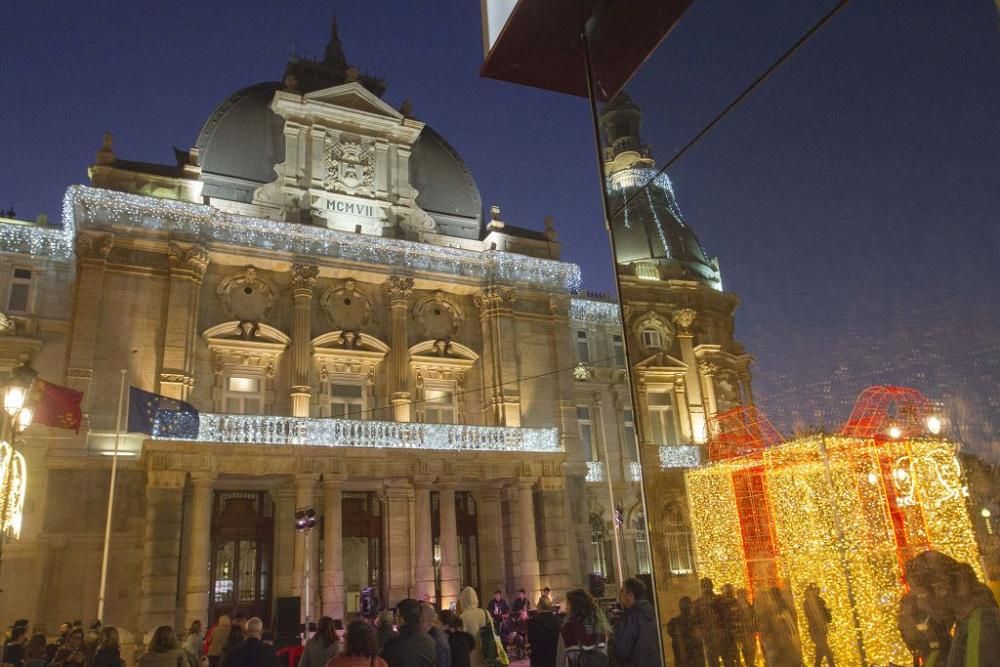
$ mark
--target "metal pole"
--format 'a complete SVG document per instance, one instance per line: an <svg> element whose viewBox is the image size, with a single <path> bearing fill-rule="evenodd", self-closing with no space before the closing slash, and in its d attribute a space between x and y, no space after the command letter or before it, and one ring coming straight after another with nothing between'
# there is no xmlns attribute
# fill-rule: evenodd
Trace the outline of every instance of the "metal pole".
<svg viewBox="0 0 1000 667"><path fill-rule="evenodd" d="M128 370L122 368L117 418L109 488L106 522L104 539L97 614L97 620L103 622L109 553L115 491L117 466L120 440L122 429L122 421Z"/></svg>
<svg viewBox="0 0 1000 667"><path fill-rule="evenodd" d="M608 233L614 280L618 297L617 302L622 332L622 340L626 364L626 376L633 413L633 423L636 441L636 452L640 469L644 472L642 446L644 440L643 421L638 412L639 401L633 377L631 361L633 357L631 351L625 318L622 286L617 263L617 247L610 220L610 209L604 174L600 132L590 51L586 28L583 27L580 37L584 54L588 99L591 113L600 182L600 188L606 229ZM649 597L657 619L657 637L660 655L664 656L664 646L662 634L662 622L657 593L655 551L652 540L648 539L649 521L648 501L644 473L641 473L639 483L644 516L647 517L645 527L649 549L650 562L653 566L649 574L652 590Z"/></svg>
<svg viewBox="0 0 1000 667"><path fill-rule="evenodd" d="M311 531L307 529L304 533L304 554L305 562L304 571L305 619L305 627L303 635L303 645L309 640L309 630L311 615L310 566L311 557L309 539Z"/></svg>
<svg viewBox="0 0 1000 667"><path fill-rule="evenodd" d="M601 427L599 440L603 450L602 454L604 459L605 479L607 485L612 519L613 540L615 549L614 558L614 564L619 588L623 585L624 581L623 575L620 530L617 507L615 502L613 486L611 476L610 460L608 454L606 432L604 423L603 410L599 409L598 414L601 420Z"/></svg>

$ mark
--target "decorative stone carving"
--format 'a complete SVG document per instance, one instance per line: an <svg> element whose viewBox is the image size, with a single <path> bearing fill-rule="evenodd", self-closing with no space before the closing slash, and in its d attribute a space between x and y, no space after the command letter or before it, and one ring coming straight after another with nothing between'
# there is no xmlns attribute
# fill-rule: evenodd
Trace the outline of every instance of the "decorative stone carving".
<svg viewBox="0 0 1000 667"><path fill-rule="evenodd" d="M345 140L337 141L328 136L325 143L325 162L326 172L323 183L325 189L352 195L374 197L375 183L375 152L373 147L362 142Z"/></svg>
<svg viewBox="0 0 1000 667"><path fill-rule="evenodd" d="M16 334L16 322L0 311L0 336L11 336Z"/></svg>
<svg viewBox="0 0 1000 667"><path fill-rule="evenodd" d="M711 376L716 374L719 370L718 365L710 362L703 361L698 364L698 367L701 374L705 376Z"/></svg>
<svg viewBox="0 0 1000 667"><path fill-rule="evenodd" d="M106 260L113 247L113 235L105 233L80 232L76 238L75 247L77 258L81 260L93 259L100 260Z"/></svg>
<svg viewBox="0 0 1000 667"><path fill-rule="evenodd" d="M567 294L554 294L549 296L549 307L551 315L562 316L568 316L571 301L571 297Z"/></svg>
<svg viewBox="0 0 1000 667"><path fill-rule="evenodd" d="M260 322L265 319L275 301L276 290L271 284L258 276L255 267L247 266L241 273L229 276L220 282L217 291L225 309L233 319L243 322Z"/></svg>
<svg viewBox="0 0 1000 667"><path fill-rule="evenodd" d="M414 283L413 278L397 276L391 276L383 285L386 294L394 301L407 299L412 293Z"/></svg>
<svg viewBox="0 0 1000 667"><path fill-rule="evenodd" d="M512 305L516 299L515 289L510 288L494 286L483 289L480 293L475 296L475 304L481 311Z"/></svg>
<svg viewBox="0 0 1000 667"><path fill-rule="evenodd" d="M327 290L321 298L321 305L332 325L336 328L345 332L358 333L371 322L373 309L371 301L367 295L357 289L355 281L347 279L342 286L334 286Z"/></svg>
<svg viewBox="0 0 1000 667"><path fill-rule="evenodd" d="M171 269L176 269L190 271L199 280L203 277L209 265L210 261L207 249L200 245L182 246L171 241L168 246L168 258Z"/></svg>
<svg viewBox="0 0 1000 667"><path fill-rule="evenodd" d="M461 307L453 298L438 289L433 295L425 297L417 302L413 309L414 317L426 338L438 341L444 341L453 338L458 332L460 326L464 320L464 313Z"/></svg>
<svg viewBox="0 0 1000 667"><path fill-rule="evenodd" d="M679 309L673 313L673 322L680 328L682 332L687 333L689 329L692 325L698 313L692 309L686 308L684 309Z"/></svg>
<svg viewBox="0 0 1000 667"><path fill-rule="evenodd" d="M292 264L292 285L294 290L310 290L314 287L318 274L318 267L312 265Z"/></svg>

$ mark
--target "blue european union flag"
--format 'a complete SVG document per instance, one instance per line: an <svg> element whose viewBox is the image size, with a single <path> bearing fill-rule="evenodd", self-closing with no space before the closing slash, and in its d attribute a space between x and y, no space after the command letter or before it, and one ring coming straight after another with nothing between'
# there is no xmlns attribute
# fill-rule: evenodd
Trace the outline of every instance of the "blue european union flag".
<svg viewBox="0 0 1000 667"><path fill-rule="evenodd" d="M199 431L199 412L189 403L142 390L135 387L129 389L128 432L139 432L160 437L187 439L196 439Z"/></svg>

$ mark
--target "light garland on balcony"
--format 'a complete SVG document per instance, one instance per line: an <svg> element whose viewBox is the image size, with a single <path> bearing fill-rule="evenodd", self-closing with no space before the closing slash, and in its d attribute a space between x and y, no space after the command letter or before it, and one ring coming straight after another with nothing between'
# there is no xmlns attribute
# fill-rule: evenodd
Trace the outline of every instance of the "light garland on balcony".
<svg viewBox="0 0 1000 667"><path fill-rule="evenodd" d="M595 483L604 481L604 466L602 462L598 461L586 461L587 473L585 477L585 482Z"/></svg>
<svg viewBox="0 0 1000 667"><path fill-rule="evenodd" d="M46 256L58 259L68 259L72 257L73 247L72 233L67 234L66 230L52 227L34 225L18 222L10 222L5 220L0 223L0 251L37 256Z"/></svg>
<svg viewBox="0 0 1000 667"><path fill-rule="evenodd" d="M253 444L382 449L404 449L495 452L558 453L563 451L556 428L522 428L350 420L237 415L200 413L198 435L193 441L211 443ZM153 440L183 440L174 436L153 432Z"/></svg>
<svg viewBox="0 0 1000 667"><path fill-rule="evenodd" d="M464 277L485 283L496 282L527 285L547 289L578 292L581 282L580 267L574 264L490 250L478 252L368 235L356 234L302 224L281 222L225 213L211 206L105 190L76 185L67 189L63 206L63 230L33 230L52 231L60 236L57 251L68 257L77 228L100 228L124 226L171 234L176 233L205 242L225 243L240 246L368 263L395 268ZM33 243L43 255L46 247L39 236Z"/></svg>
<svg viewBox="0 0 1000 667"><path fill-rule="evenodd" d="M570 301L569 318L575 321L620 325L618 304L614 302L609 302L586 299L579 299L575 298Z"/></svg>
<svg viewBox="0 0 1000 667"><path fill-rule="evenodd" d="M661 469L678 468L694 468L701 465L701 451L699 447L694 445L669 445L659 447L659 458Z"/></svg>

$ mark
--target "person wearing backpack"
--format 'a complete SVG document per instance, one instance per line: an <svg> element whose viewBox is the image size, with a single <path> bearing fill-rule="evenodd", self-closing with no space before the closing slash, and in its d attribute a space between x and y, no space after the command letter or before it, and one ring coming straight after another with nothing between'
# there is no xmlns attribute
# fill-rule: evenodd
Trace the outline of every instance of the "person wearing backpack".
<svg viewBox="0 0 1000 667"><path fill-rule="evenodd" d="M597 605L594 599L585 589L573 589L566 594L567 619L560 632L556 657L556 667L609 667L610 663L607 651L607 642L610 631L610 627L604 614Z"/></svg>

